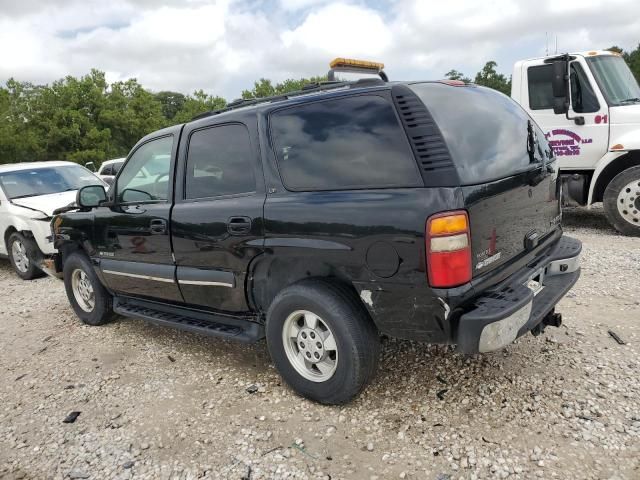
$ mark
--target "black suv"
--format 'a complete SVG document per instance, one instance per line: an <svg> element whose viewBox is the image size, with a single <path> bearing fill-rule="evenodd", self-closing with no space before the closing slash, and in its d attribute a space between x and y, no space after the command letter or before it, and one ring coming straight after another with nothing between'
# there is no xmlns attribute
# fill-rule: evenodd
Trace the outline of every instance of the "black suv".
<svg viewBox="0 0 640 480"><path fill-rule="evenodd" d="M288 384L300 394L323 403L347 403L371 381L377 369L380 335L444 344L456 344L458 352L473 353L499 349L527 332L540 333L546 325L559 325L561 318L553 308L578 279L581 242L562 235L556 161L543 133L519 105L497 91L458 82L388 82L370 79L318 84L286 96L234 103L225 109L146 136L132 150L108 194L100 187L87 187L78 193L77 211L59 214L51 223L58 255L54 268L63 276L70 303L83 323L102 326L117 314L202 333L251 342L265 338L273 361Z"/></svg>

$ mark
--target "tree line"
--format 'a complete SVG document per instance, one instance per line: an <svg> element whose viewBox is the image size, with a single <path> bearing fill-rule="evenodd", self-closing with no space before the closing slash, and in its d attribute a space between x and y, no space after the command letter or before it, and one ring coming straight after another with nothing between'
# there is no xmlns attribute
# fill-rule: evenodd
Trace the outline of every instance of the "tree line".
<svg viewBox="0 0 640 480"><path fill-rule="evenodd" d="M223 108L227 105L226 99L198 90L189 95L171 91L153 92L144 88L136 79L107 83L104 72L94 69L87 75L79 77L68 76L47 85L36 85L11 79L0 87L0 163L49 160L69 160L83 164L90 161L98 164L107 159L125 156L136 142L145 135L160 128L188 121L200 113ZM278 83L263 78L255 82L253 88L240 93L243 99L253 99L282 94L301 89L304 85L326 80L325 76L291 79ZM489 60L473 79L456 70L450 70L445 77L490 87L509 95L511 88L511 78L497 72L497 63ZM609 49L622 54L635 76L640 82L640 45L634 51L626 52L615 46Z"/></svg>

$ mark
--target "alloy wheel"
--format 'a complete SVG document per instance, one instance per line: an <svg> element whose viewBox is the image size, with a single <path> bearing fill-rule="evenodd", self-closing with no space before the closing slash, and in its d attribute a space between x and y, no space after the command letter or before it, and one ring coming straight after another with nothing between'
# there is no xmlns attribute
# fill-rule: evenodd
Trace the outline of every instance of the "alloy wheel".
<svg viewBox="0 0 640 480"><path fill-rule="evenodd" d="M299 310L290 314L284 322L282 336L285 352L289 361L299 374L309 381L322 382L329 380L335 372L338 362L338 351L335 338L330 328L318 315L306 310Z"/></svg>
<svg viewBox="0 0 640 480"><path fill-rule="evenodd" d="M82 310L88 313L92 312L95 306L95 295L92 283L87 274L82 269L77 269L72 272L72 288L75 300Z"/></svg>

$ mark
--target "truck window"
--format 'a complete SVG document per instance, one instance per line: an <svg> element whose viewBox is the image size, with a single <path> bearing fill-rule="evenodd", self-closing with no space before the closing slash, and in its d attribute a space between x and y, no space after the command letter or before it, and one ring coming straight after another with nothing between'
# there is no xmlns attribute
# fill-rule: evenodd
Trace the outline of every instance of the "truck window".
<svg viewBox="0 0 640 480"><path fill-rule="evenodd" d="M543 133L522 107L510 98L492 89L477 86L455 87L438 83L417 83L410 86L431 113L445 140L463 185L481 184L507 177L538 167L542 161L550 161L552 153ZM533 164L527 150L528 131L532 126L534 130L536 145Z"/></svg>
<svg viewBox="0 0 640 480"><path fill-rule="evenodd" d="M117 200L124 203L164 200L168 200L172 148L173 144L173 136L166 136L144 143L132 154L119 177L117 187Z"/></svg>
<svg viewBox="0 0 640 480"><path fill-rule="evenodd" d="M256 189L254 170L254 161L249 134L245 126L237 124L231 124L198 130L191 134L189 141L186 168L185 198L194 199L252 192Z"/></svg>
<svg viewBox="0 0 640 480"><path fill-rule="evenodd" d="M422 186L422 180L404 132L398 122L393 106L383 96L363 95L310 103L277 111L270 117L271 133L279 170L286 188L296 191L305 191Z"/></svg>
<svg viewBox="0 0 640 480"><path fill-rule="evenodd" d="M589 80L580 64L576 62L572 62L570 68L570 74L571 102L573 110L578 113L591 113L599 111L599 103Z"/></svg>
<svg viewBox="0 0 640 480"><path fill-rule="evenodd" d="M552 109L554 104L552 84L553 68L551 64L530 67L527 69L529 100L529 106L530 110L535 110Z"/></svg>

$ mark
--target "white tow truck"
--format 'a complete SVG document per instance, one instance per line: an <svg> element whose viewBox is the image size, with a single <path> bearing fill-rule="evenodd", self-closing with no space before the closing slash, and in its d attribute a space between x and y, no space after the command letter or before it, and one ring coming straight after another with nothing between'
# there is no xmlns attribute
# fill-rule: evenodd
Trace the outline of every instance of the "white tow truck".
<svg viewBox="0 0 640 480"><path fill-rule="evenodd" d="M519 61L514 66L511 96L536 120L550 143L559 162L565 205L589 205L603 201L605 213L610 223L620 232L627 235L640 236L640 87L624 60L619 54L609 51L591 51L543 57Z"/></svg>

